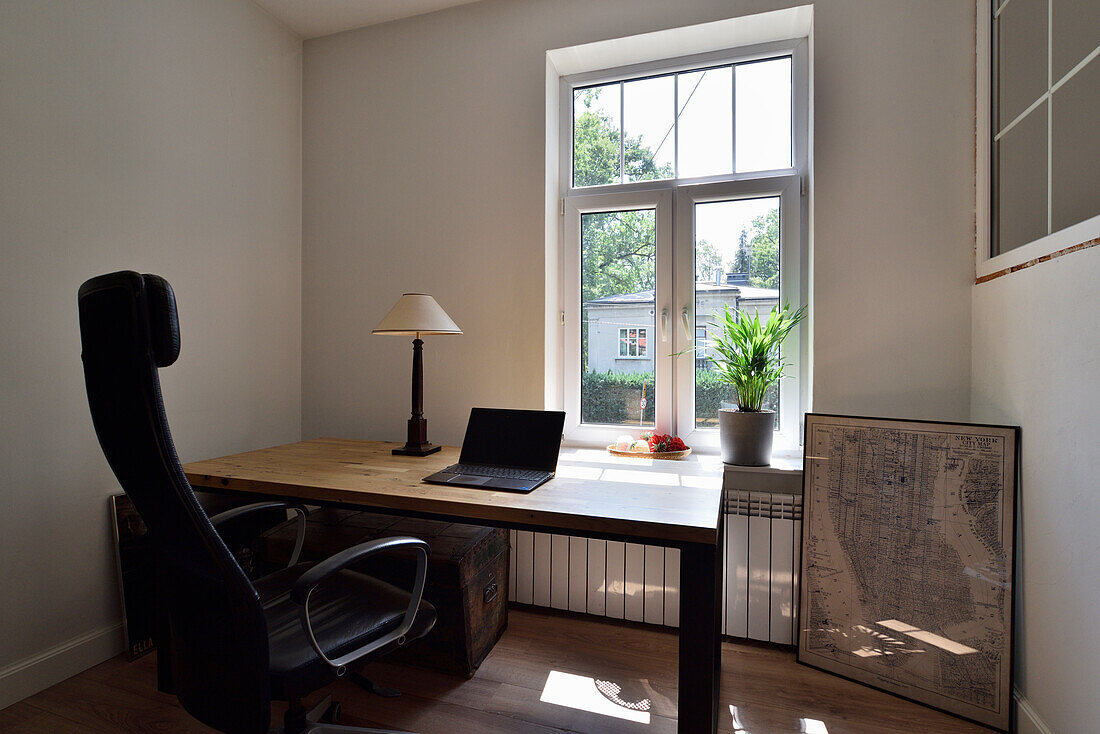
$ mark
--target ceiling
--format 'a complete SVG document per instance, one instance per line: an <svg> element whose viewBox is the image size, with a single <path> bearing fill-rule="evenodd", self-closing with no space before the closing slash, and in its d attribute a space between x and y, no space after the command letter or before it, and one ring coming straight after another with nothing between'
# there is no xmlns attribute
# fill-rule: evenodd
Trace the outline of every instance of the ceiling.
<svg viewBox="0 0 1100 734"><path fill-rule="evenodd" d="M303 38L310 38L431 12L445 8L470 3L478 0L252 0Z"/></svg>

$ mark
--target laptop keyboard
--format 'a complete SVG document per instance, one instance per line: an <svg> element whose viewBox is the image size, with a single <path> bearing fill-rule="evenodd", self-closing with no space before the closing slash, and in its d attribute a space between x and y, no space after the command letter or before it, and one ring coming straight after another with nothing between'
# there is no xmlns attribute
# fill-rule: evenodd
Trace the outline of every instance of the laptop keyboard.
<svg viewBox="0 0 1100 734"><path fill-rule="evenodd" d="M548 472L537 470L479 465L456 464L446 468L448 472L474 475L524 480L536 480L547 476Z"/></svg>

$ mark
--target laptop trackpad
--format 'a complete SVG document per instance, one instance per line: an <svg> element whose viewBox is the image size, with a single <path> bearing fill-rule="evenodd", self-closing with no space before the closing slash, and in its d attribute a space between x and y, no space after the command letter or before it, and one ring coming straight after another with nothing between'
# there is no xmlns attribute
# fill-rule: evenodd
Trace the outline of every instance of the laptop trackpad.
<svg viewBox="0 0 1100 734"><path fill-rule="evenodd" d="M448 480L449 482L467 485L483 485L491 481L492 477L488 477L473 475L459 474Z"/></svg>

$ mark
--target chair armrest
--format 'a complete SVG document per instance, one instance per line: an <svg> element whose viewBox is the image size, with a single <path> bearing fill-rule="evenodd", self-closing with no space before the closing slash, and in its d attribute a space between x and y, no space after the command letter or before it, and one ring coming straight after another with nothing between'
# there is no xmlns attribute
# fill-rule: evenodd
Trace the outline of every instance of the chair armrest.
<svg viewBox="0 0 1100 734"><path fill-rule="evenodd" d="M308 510L302 505L277 500L260 502L241 506L219 513L209 519L216 529L226 523L253 513L281 508L293 510L297 513L297 533L295 545L289 561L287 567L291 567L297 563L304 545Z"/></svg>
<svg viewBox="0 0 1100 734"><path fill-rule="evenodd" d="M427 573L429 546L424 540L406 536L395 536L372 540L349 548L317 564L304 573L295 584L290 595L291 600L300 606L300 615L303 627L308 639L320 658L342 675L348 664L395 641L401 644L404 636L412 626L421 601ZM309 618L309 602L311 594L327 578L354 563L379 553L397 549L411 549L417 553L417 567L409 604L401 624L393 631L353 651L331 660L317 642Z"/></svg>

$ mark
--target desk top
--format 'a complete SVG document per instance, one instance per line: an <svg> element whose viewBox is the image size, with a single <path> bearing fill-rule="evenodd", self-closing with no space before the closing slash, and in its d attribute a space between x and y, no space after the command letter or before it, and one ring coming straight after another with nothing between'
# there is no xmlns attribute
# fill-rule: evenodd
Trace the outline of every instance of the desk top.
<svg viewBox="0 0 1100 734"><path fill-rule="evenodd" d="M195 488L226 490L417 513L441 515L486 523L554 529L581 534L592 533L636 539L640 542L716 544L721 499L722 465L718 458L693 455L682 461L613 457L603 450L565 449L561 452L556 477L528 494L427 484L420 479L458 461L460 449L446 446L441 452L425 457L390 455L398 443L322 438L185 464L186 476Z"/></svg>

